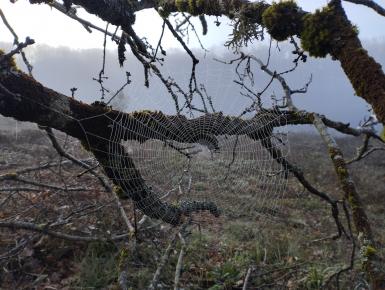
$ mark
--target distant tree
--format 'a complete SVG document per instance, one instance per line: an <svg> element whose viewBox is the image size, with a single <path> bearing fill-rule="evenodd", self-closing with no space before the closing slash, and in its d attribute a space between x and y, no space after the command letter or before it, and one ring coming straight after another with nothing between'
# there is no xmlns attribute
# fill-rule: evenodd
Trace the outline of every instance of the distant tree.
<svg viewBox="0 0 385 290"><path fill-rule="evenodd" d="M350 175L341 150L327 131L328 127L348 135L365 136L365 142L356 159L361 159L370 153L368 143L371 138L381 141L373 127L377 122L373 116L360 128L356 129L318 114L298 110L293 103L292 95L307 90L297 91L290 88L281 74L270 70L268 66L253 56L243 54L240 49L263 37L266 32L277 42L289 40L294 48L294 54L298 56L295 62L306 61L306 55L323 58L329 55L340 64L358 96L364 99L372 108L379 123L385 124L385 75L381 67L362 46L356 27L349 21L340 0L332 0L323 8L313 13L303 11L293 0L268 4L262 1L251 2L244 0L153 0L131 1L113 0L101 1L79 0L64 0L63 4L50 0L30 0L30 4L44 4L52 6L78 21L89 30L95 29L105 31L76 16L75 4L107 22L121 28L122 32L120 36L110 34L118 49L118 58L121 65L125 60L125 50L128 45L132 53L143 65L146 86L150 85L149 75L153 74L165 85L175 104L176 115L168 116L158 112L137 112L129 114L113 110L107 100L88 105L54 91L37 82L31 75L23 72L16 66L13 56L32 43L31 38L20 43L15 35L15 49L10 52L1 52L0 65L0 112L3 116L12 117L18 120L33 122L45 128L54 128L80 140L87 150L93 153L107 176L114 184L122 196L131 198L148 217L158 218L173 225L180 225L184 217L193 211L210 210L214 215L218 214L214 204L204 202L178 206L161 201L146 184L123 144L114 149L119 153L118 167L110 166L108 152L113 120L124 118L127 127L122 134L122 139L143 142L149 139L170 140L184 143L207 142L214 148L216 135L245 135L254 140L259 140L277 162L284 165L309 191L329 203L340 235L345 231L338 217L340 207L348 204L351 212L364 269L374 289L385 289L384 261L378 251L384 247L376 242L363 204ZM195 68L199 61L185 43L181 33L183 29L193 29L189 20L191 16L199 17L205 34L207 27L205 16L225 16L231 19L233 26L232 38L225 44L239 54L233 63L246 64L246 74L239 80L241 84L250 72L250 63L256 63L258 67L280 83L285 93L283 103L270 108L262 108L257 94L252 106L244 110L256 115L251 119L233 118L216 112L203 88L196 84ZM314 188L305 178L301 170L287 161L279 150L271 146L271 140L260 136L271 136L271 124L276 128L286 125L314 124L328 146L330 156L343 191L341 198L336 200ZM164 20L163 29L168 28L191 58L193 64L188 88L184 89L171 79L164 77L157 64L163 62L161 40L155 48L138 36L133 28L137 12L145 9L155 9ZM365 5L385 17L385 10L372 0L345 0L356 4ZM168 18L176 13L185 17L175 28ZM181 114L186 111L195 111L201 113L200 117L188 119ZM250 124L261 117L257 129L250 131ZM201 136L195 131L203 126L210 129ZM146 127L159 134L145 135ZM103 70L98 79L103 92ZM187 133L182 136L174 133L182 129ZM195 99L202 99L202 104L198 106ZM27 66L31 69L23 53Z"/></svg>

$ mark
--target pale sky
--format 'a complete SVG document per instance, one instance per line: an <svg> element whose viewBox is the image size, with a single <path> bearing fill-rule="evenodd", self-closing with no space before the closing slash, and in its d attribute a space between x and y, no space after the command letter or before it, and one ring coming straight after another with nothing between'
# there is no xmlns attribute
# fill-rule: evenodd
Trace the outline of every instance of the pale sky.
<svg viewBox="0 0 385 290"><path fill-rule="evenodd" d="M79 23L67 17L63 14L45 5L32 5L26 0L20 0L13 4L8 0L1 0L0 7L19 36L21 41L27 36L34 38L37 44L46 44L52 46L67 46L73 48L101 48L103 41L103 34L95 31L91 34L86 31ZM356 5L349 3L345 3L346 10L351 21L359 27L361 38L370 39L376 38L385 39L385 18L378 15L373 11L363 6ZM138 34L147 37L155 46L160 33L160 29L162 21L160 17L152 10L142 12L138 13L135 28ZM205 46L209 48L215 45L222 45L231 31L224 18L220 29L213 24L214 18L210 18L208 21L210 25L208 35L200 38ZM299 5L306 11L311 11L324 5L328 1L324 0L298 0ZM105 29L105 24L97 18L79 9L78 15L94 23ZM0 22L0 41L5 42L10 42L14 39ZM178 43L173 39L171 35L167 34L164 40L163 44L165 48L178 47ZM198 44L193 37L190 43L190 47L197 47ZM385 0L376 0L378 4L385 6ZM199 34L201 29L198 22L197 26Z"/></svg>
<svg viewBox="0 0 385 290"><path fill-rule="evenodd" d="M46 5L31 5L28 0L18 0L15 5L6 0L0 0L0 7L19 36L21 42L27 35L35 40L38 45L47 45L57 47L68 47L75 49L102 48L104 35L96 30L91 35L77 22ZM54 50L47 48L41 48L28 50L28 59L35 65L34 74L42 83L58 91L69 94L69 88L75 86L79 87L79 95L88 101L95 100L99 96L97 83L91 80L100 69L101 61L99 52L79 51L76 58L60 58L57 62L57 53L68 54L69 50L65 48ZM315 70L314 79L310 93L306 98L298 98L298 104L302 107L311 111L318 111L339 120L343 119L354 124L358 123L356 116L364 116L367 112L367 105L359 98L350 99L354 93L339 65L328 60L322 60L322 64ZM359 27L361 38L367 40L379 39L379 42L367 42L363 45L370 43L379 43L372 52L377 58L383 60L382 64L385 68L385 62L382 57L385 40L385 17L380 16L370 9L365 7L344 2L349 19ZM203 61L199 67L200 73L210 79L213 87L210 93L223 99L235 101L242 98L229 98L235 93L231 75L227 76L222 68L214 71ZM154 10L150 10L138 13L135 29L141 37L147 37L155 47L161 32L162 19L158 16ZM210 18L208 35L200 37L206 48L222 47L231 31L226 18L220 19L222 23L219 28L213 24L214 18ZM141 86L129 86L125 92L129 98L127 102L133 106L136 101L140 104L164 105L169 98L154 98L153 91L148 90ZM109 43L108 47L115 56L112 61L109 57L108 74L115 77L108 80L108 87L113 91L119 87L124 80L124 76L117 64L116 57L116 45ZM133 77L138 83L143 83L143 70L138 68L138 63L132 62L133 57L129 56L124 68L133 73ZM327 0L298 0L299 5L306 11L312 11L326 4ZM301 81L295 85L301 87L311 73L311 61L317 62L319 60L313 59L300 69L297 75ZM181 74L180 69L186 71L185 65L174 61L175 67L163 66L162 70L166 75L177 76ZM78 9L78 15L105 29L105 24L96 17ZM13 39L0 20L0 42L12 43ZM180 46L171 35L167 34L164 39L163 44L164 48L174 48ZM277 67L291 67L292 63L289 58L288 63L277 63ZM343 113L340 109L342 104L350 103L349 110ZM338 79L338 88L327 85ZM198 47L197 41L192 41L189 47ZM376 2L385 7L385 0L379 0ZM196 24L199 34L201 35L200 23ZM341 97L336 101L334 97L336 93ZM226 103L226 108L232 108L231 103ZM61 69L52 70L52 65ZM260 47L257 42L253 49ZM258 83L256 87L265 85ZM140 95L140 100L134 97Z"/></svg>

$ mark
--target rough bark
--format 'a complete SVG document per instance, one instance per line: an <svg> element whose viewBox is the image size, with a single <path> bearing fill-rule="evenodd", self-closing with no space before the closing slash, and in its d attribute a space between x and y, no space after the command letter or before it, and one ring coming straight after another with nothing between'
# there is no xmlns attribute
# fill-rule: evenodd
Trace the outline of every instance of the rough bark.
<svg viewBox="0 0 385 290"><path fill-rule="evenodd" d="M336 42L333 56L340 61L342 67L346 75L349 79L357 95L365 99L365 101L371 105L376 115L383 125L385 122L385 76L381 66L373 59L363 47L356 33L355 33L352 25L347 18L342 6L337 4L333 7L336 11L336 22L339 27L338 31L339 41Z"/></svg>
<svg viewBox="0 0 385 290"><path fill-rule="evenodd" d="M377 251L377 245L374 239L370 223L365 211L359 194L349 172L342 152L333 137L328 133L327 128L321 118L316 114L314 114L314 126L316 127L325 143L327 144L330 158L331 158L336 174L343 191L345 200L347 200L351 208L353 218L353 222L358 235L360 246L360 254L362 261L363 268L368 275L372 285L373 289L385 289L385 273L382 266L384 262L382 258Z"/></svg>

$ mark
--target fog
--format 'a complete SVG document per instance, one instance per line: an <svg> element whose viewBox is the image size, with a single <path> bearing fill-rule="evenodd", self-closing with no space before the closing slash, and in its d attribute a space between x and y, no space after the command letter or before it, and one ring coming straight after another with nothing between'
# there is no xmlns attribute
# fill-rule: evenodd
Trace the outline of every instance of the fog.
<svg viewBox="0 0 385 290"><path fill-rule="evenodd" d="M306 94L299 94L294 96L294 101L298 108L321 113L326 115L333 119L350 123L354 126L358 125L364 116L368 116L368 106L362 99L356 96L348 80L344 74L338 62L330 59L317 59L309 57L306 63L301 62L295 71L285 76L292 89L301 88L309 79L311 74L313 80ZM100 99L100 85L92 78L96 78L102 66L102 49L75 50L64 47L54 48L42 45L27 49L27 54L34 67L34 77L44 85L67 95L71 95L70 88L77 87L75 98L90 103ZM172 99L155 75L150 76L150 88L145 88L143 68L131 53L126 53L127 60L123 68L119 67L116 49L111 43L106 54L106 63L105 74L108 78L104 83L111 93L107 99L125 82L125 71L130 72L132 82L124 91L124 96L115 101L114 105L127 111L131 111L143 109L158 110L171 114L175 113L175 108ZM208 92L212 97L216 110L227 114L238 115L251 101L240 94L241 88L232 81L238 78L234 71L235 66L222 63L216 60L227 60L237 57L224 47L216 47L205 53L201 50L194 53L199 56L200 62L197 67L197 77L198 83L204 83ZM165 77L171 76L179 83L186 87L191 69L191 59L182 51L174 49L167 51L167 55L163 66L159 66ZM283 43L278 50L274 43L269 68L278 72L286 70L292 67L295 56L290 52L294 49ZM363 43L370 53L380 64L385 65L385 56L383 52L385 47L385 41L374 40ZM251 88L257 92L262 90L269 81L270 77L260 71L257 65L253 65L255 85ZM246 51L256 56L265 62L268 55L268 47L256 43ZM274 82L264 95L264 102L268 104L271 94L282 97L283 93L279 83ZM10 47L10 45L1 44L1 47ZM23 68L23 64L19 62L19 66Z"/></svg>

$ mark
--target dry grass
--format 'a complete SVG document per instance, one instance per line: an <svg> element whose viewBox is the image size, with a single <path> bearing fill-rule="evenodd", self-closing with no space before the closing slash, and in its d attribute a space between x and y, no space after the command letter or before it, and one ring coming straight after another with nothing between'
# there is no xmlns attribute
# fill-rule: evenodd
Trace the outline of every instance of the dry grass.
<svg viewBox="0 0 385 290"><path fill-rule="evenodd" d="M181 283L184 289L242 289L243 280L249 267L254 268L249 283L249 289L319 289L331 274L347 265L352 245L347 239L316 241L334 234L336 230L327 205L305 192L295 180L290 177L285 193L279 197L272 198L277 202L276 207L254 206L253 211L235 212L215 218L206 213L194 215L195 224L191 227L182 274ZM5 271L0 272L0 289L21 289L26 288L49 289L118 289L117 278L123 262L128 266L128 282L130 289L145 289L148 285L174 229L156 223L145 224L139 232L137 238L117 243L73 243L31 233L9 229L0 229L0 255L15 247L16 242L31 238L23 250L0 261L2 267ZM83 170L68 164L48 171L36 172L27 176L35 180L70 186L86 186L90 191L73 193L45 190L37 193L18 192L0 210L1 220L19 215L16 219L25 220L40 224L69 214L74 211L89 208L89 214L75 217L71 223L59 228L63 232L82 234L105 235L107 231L121 234L125 229L111 196L104 192L93 178L86 174L81 177L75 177ZM43 162L55 162L59 160L44 134L39 131L33 130L19 133L17 143L12 135L0 134L0 174L7 173ZM382 195L385 189L385 162L380 153L375 153L364 161L350 166L354 180L361 193L378 239L385 243L384 223L385 211ZM326 154L326 149L315 135L295 133L290 136L290 159L301 165L314 185L338 198L341 192L336 182L331 163ZM216 175L202 173L201 181L194 184L197 195L211 195L217 200L223 200L227 208L247 202L247 195L234 195L224 199L223 192L211 190L210 177ZM172 289L175 269L180 245L179 241L171 254L169 262L162 272L160 283L162 289ZM341 289L350 289L362 282L358 260L355 269L342 275L340 281ZM352 156L359 141L348 138L337 139L347 156ZM89 157L76 141L68 139L66 149L80 158ZM253 190L258 185L249 176L240 173L236 181ZM130 201L123 202L130 219L133 219L133 210ZM173 159L175 169L182 166ZM8 193L0 192L1 201ZM2 188L12 184L2 182ZM125 250L129 256L121 255ZM334 282L327 287L333 289ZM204 170L215 170L208 167Z"/></svg>

